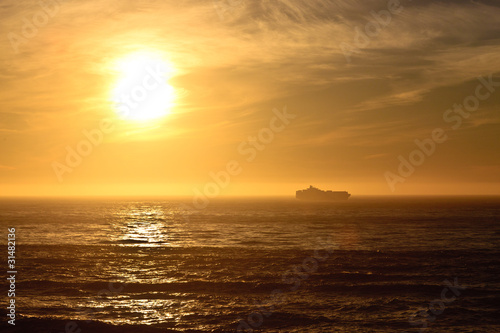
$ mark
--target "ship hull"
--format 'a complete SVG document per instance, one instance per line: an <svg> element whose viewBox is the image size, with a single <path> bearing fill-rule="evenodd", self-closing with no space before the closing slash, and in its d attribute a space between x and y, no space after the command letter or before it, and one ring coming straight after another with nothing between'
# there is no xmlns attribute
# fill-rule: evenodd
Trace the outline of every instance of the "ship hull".
<svg viewBox="0 0 500 333"><path fill-rule="evenodd" d="M335 201L343 201L347 200L352 195L345 191L323 191L312 187L308 189L296 191L296 199L304 201L324 201L328 202Z"/></svg>

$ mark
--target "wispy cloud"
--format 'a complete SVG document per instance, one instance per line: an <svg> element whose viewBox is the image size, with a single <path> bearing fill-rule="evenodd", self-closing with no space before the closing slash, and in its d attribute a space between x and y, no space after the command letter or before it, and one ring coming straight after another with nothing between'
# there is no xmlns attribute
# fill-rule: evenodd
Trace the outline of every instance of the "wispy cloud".
<svg viewBox="0 0 500 333"><path fill-rule="evenodd" d="M191 0L179 2L148 0L61 1L59 11L19 46L19 52L14 52L8 33L23 36L23 24L41 10L38 0L6 0L1 3L0 74L2 113L0 120L0 138L8 136L11 141L0 141L0 147L21 164L20 151L9 148L13 141L19 142L25 154L53 156L57 150L80 140L82 130L92 128L103 118L114 114L108 97L113 84L112 61L135 50L146 49L161 50L175 66L176 72L170 83L183 92L171 119L146 129L123 126L107 139L117 145L134 141L166 142L175 137L180 144L196 138L203 142L221 141L236 143L257 130L268 120L270 109L287 104L299 117L286 135L286 142L277 140L275 146L293 148L292 156L303 156L309 147L327 148L333 145L366 149L361 153L345 151L346 157L361 158L368 163L398 155L401 139L427 135L434 128L442 125L442 112L468 94L468 85L479 76L500 71L500 3L492 0L401 1L402 11L392 16L391 21L347 62L340 44L355 44L356 32L374 19L372 13L387 9L387 0L339 0L245 0L221 20L212 1ZM498 131L498 118L494 113L499 97L491 97L483 111L463 125L464 136L479 126Z"/></svg>

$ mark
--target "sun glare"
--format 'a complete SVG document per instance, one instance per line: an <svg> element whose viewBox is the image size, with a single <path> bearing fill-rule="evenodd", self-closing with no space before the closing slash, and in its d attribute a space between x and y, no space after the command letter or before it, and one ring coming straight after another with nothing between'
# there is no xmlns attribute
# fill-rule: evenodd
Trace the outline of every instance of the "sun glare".
<svg viewBox="0 0 500 333"><path fill-rule="evenodd" d="M161 118L169 114L174 105L175 97L175 91L173 87L167 83L168 79L173 75L173 67L159 55L152 52L136 52L117 60L114 65L114 69L117 73L117 79L112 94L111 98L115 112L124 119L132 121L146 121Z"/></svg>

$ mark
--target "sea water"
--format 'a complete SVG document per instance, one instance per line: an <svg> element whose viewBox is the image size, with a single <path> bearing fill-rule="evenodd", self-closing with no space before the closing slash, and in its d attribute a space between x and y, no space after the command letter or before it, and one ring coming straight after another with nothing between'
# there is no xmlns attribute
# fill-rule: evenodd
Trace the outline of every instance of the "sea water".
<svg viewBox="0 0 500 333"><path fill-rule="evenodd" d="M443 332L500 332L500 197L353 197L347 201L330 203L308 203L289 198L243 199L215 199L204 209L193 209L188 199L0 199L1 240L7 245L8 228L16 228L16 326L7 324L7 282L2 310L2 328L14 332L101 332ZM5 268L7 272L7 246L4 246Z"/></svg>

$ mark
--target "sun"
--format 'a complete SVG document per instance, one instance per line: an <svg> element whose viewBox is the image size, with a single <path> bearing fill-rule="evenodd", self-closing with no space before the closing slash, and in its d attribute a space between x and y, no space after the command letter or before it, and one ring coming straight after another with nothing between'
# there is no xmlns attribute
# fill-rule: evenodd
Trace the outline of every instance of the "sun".
<svg viewBox="0 0 500 333"><path fill-rule="evenodd" d="M173 67L163 57L153 52L136 52L128 55L115 61L114 68L117 77L116 82L112 91L111 98L115 112L122 118L131 121L147 121L162 118L169 114L174 104L176 95L173 87L167 83L168 79L173 75Z"/></svg>

